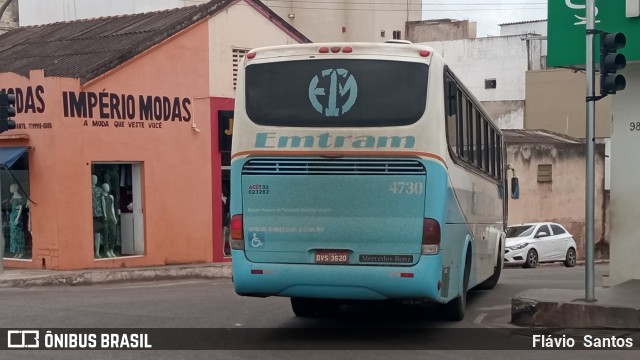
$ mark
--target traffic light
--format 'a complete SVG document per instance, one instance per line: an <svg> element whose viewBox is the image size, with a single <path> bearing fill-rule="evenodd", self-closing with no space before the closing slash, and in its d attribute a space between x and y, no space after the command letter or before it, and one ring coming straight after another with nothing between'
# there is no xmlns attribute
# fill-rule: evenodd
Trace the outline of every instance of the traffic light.
<svg viewBox="0 0 640 360"><path fill-rule="evenodd" d="M7 94L4 90L0 92L0 133L16 128L16 122L10 117L15 116L16 113L14 105L15 105L15 95L11 94Z"/></svg>
<svg viewBox="0 0 640 360"><path fill-rule="evenodd" d="M626 44L626 36L619 32L615 33L601 32L600 37L600 95L605 96L609 94L614 94L618 91L625 89L626 83L624 76L617 74L617 70L625 68L626 64L626 59L624 55L617 52L620 49L624 48Z"/></svg>

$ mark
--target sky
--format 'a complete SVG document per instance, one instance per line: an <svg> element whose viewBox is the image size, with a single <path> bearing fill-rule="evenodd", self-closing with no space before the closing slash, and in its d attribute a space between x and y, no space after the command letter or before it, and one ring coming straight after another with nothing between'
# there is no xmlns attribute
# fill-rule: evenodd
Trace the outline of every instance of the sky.
<svg viewBox="0 0 640 360"><path fill-rule="evenodd" d="M547 19L547 0L419 0L422 4L422 20L447 18L473 21L477 22L477 37L498 36L500 29L499 24L532 20L542 20ZM110 2L97 0L88 1L84 0L31 0L20 3L20 12L24 14L41 14L40 16L51 19L52 15L60 17L59 21L73 19L79 13L93 14L83 16L83 18L146 11L148 6L153 9L170 8L179 4L180 0L111 0ZM307 8L324 8L321 3L339 4L345 0L293 0L297 6ZM32 25L44 22L37 18L29 19L25 16L20 19L21 25ZM283 7L289 0L282 1L274 0L261 0L268 5ZM397 0L375 0L378 3L396 6L395 10L400 11ZM373 4L373 0L348 0L354 4ZM554 1L567 1L571 3L584 5L587 0L550 0ZM30 12L28 8L36 8L41 11ZM122 5L119 7L113 6L114 2ZM120 12L120 8L129 10Z"/></svg>
<svg viewBox="0 0 640 360"><path fill-rule="evenodd" d="M547 19L547 0L422 0L423 20L449 18L453 19L475 21L477 24L477 37L494 36L500 35L500 24L533 20L542 20ZM576 4L580 3L584 4L585 0L571 0ZM563 1L561 0L551 0L554 1Z"/></svg>

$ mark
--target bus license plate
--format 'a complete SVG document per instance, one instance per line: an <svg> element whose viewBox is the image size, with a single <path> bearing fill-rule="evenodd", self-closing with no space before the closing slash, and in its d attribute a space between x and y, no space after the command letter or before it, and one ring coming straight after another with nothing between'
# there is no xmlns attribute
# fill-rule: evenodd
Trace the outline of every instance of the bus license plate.
<svg viewBox="0 0 640 360"><path fill-rule="evenodd" d="M347 251L315 251L315 263L334 264L343 264L348 263L349 256Z"/></svg>

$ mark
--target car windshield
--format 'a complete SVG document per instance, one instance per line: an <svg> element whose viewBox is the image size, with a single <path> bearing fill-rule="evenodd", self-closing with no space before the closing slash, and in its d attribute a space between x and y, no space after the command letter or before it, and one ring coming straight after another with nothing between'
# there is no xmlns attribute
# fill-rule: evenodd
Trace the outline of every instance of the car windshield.
<svg viewBox="0 0 640 360"><path fill-rule="evenodd" d="M528 236L532 234L535 228L535 226L531 225L524 225L520 226L516 226L510 227L507 230L506 234L507 238L524 237Z"/></svg>

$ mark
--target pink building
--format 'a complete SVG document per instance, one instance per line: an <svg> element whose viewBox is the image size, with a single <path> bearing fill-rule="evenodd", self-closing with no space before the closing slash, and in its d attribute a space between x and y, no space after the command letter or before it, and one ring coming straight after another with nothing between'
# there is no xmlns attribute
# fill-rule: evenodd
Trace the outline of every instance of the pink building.
<svg viewBox="0 0 640 360"><path fill-rule="evenodd" d="M17 128L0 134L0 159L5 167L0 172L0 194L2 202L2 234L5 241L4 264L9 267L62 269L126 267L225 261L222 194L226 191L223 146L230 134L229 125L233 110L234 68L241 56L249 49L260 46L305 42L310 41L260 2L220 0L193 7L157 12L19 28L0 36L0 83L5 90L16 95ZM219 114L226 123L219 123Z"/></svg>

